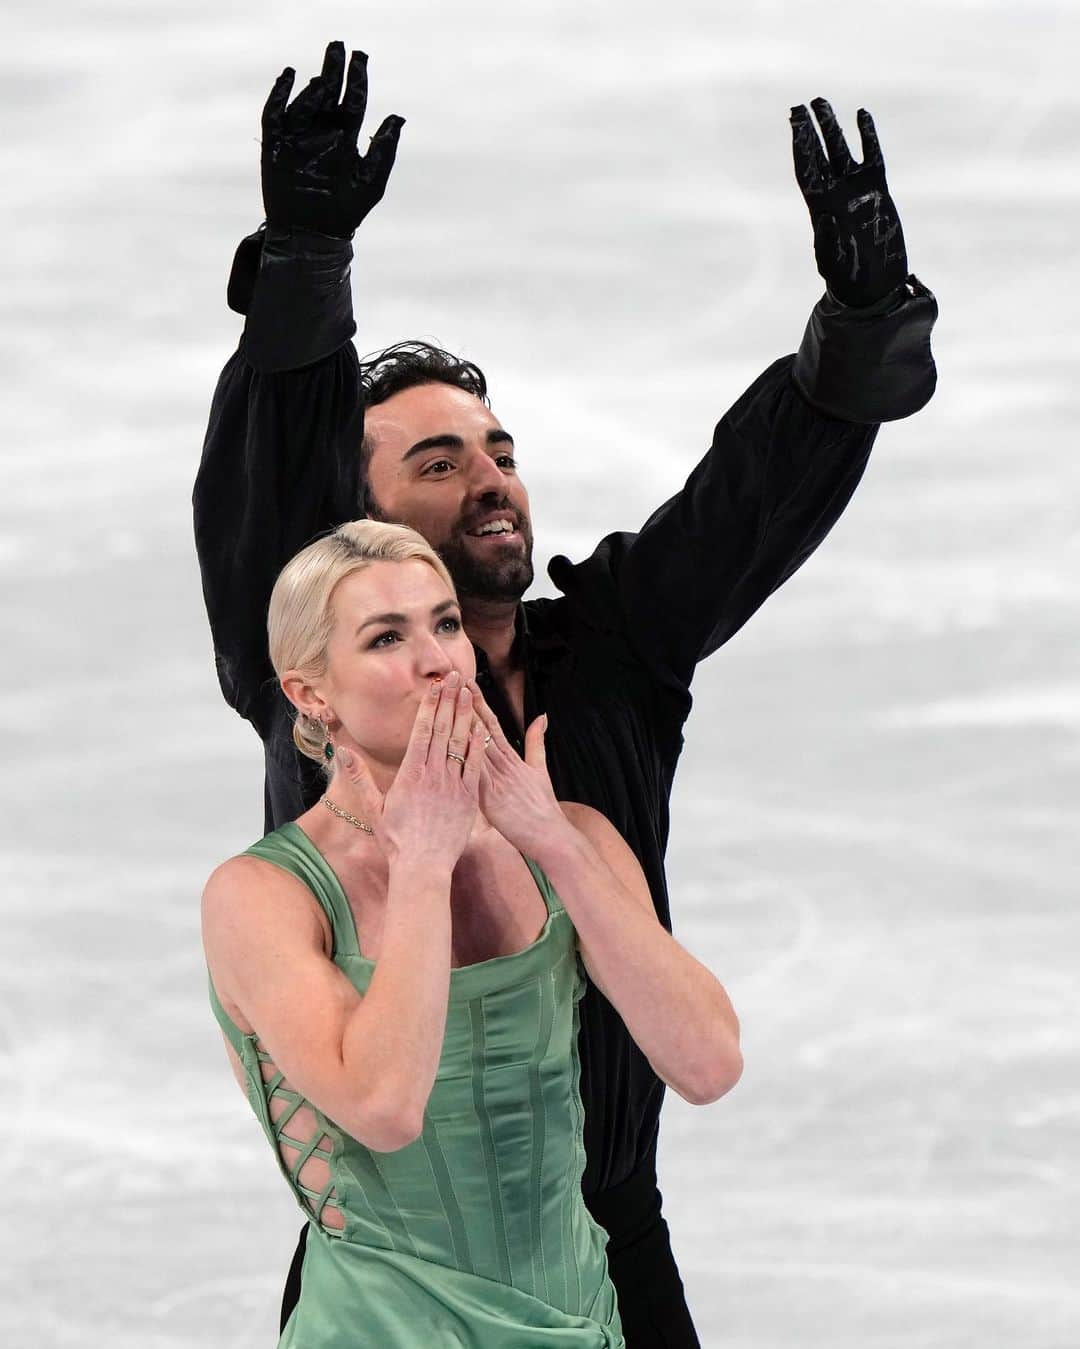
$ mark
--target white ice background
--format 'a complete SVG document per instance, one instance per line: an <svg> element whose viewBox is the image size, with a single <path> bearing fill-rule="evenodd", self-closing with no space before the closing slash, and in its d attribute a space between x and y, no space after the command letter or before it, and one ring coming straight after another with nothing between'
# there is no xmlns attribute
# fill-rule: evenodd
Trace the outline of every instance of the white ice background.
<svg viewBox="0 0 1080 1349"><path fill-rule="evenodd" d="M1075 3L614 3L324 4L7 1L0 45L4 452L0 461L2 952L0 963L0 1341L15 1348L248 1349L273 1343L279 1293L300 1221L233 1080L207 1006L197 900L208 871L261 832L261 759L255 734L223 705L214 676L191 536L189 497L214 382L239 333L223 295L234 243L259 222L257 115L273 77L288 62L306 79L332 36L371 51L371 126L392 110L409 118L387 199L358 233L354 283L363 350L424 334L481 362L520 451L544 564L555 551L581 558L608 529L633 528L686 477L725 409L772 358L794 350L820 286L790 161L788 106L824 93L849 130L862 103L875 113L914 268L940 297L938 396L917 418L884 428L854 502L817 556L700 672L675 796L669 869L677 934L726 981L743 1021L746 1074L734 1094L704 1111L668 1099L661 1136L661 1181L676 1250L705 1345L739 1349L1076 1349L1080 1342L1080 1090L1076 817L1080 774L1077 257L1080 13Z"/></svg>

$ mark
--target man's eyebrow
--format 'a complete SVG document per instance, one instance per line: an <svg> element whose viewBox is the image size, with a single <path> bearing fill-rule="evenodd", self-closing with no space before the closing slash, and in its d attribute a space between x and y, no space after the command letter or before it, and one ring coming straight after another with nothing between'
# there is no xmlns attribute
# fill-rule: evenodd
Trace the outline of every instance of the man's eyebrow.
<svg viewBox="0 0 1080 1349"><path fill-rule="evenodd" d="M460 452L464 449L464 442L461 437L450 433L443 433L420 440L407 449L401 459L402 464L417 455L433 449L443 449ZM513 447L514 443L512 435L503 429L492 429L487 432L486 441L488 445L508 443Z"/></svg>
<svg viewBox="0 0 1080 1349"><path fill-rule="evenodd" d="M398 624L407 625L410 621L408 616L399 612L387 612L370 617L357 627L354 636L359 634L365 628L374 624ZM458 602L454 599L450 598L439 603L432 607L430 616L435 617L450 609L458 607Z"/></svg>
<svg viewBox="0 0 1080 1349"><path fill-rule="evenodd" d="M432 449L446 449L461 451L464 447L464 443L461 437L448 433L444 433L422 439L411 446L402 457L402 463L417 455Z"/></svg>

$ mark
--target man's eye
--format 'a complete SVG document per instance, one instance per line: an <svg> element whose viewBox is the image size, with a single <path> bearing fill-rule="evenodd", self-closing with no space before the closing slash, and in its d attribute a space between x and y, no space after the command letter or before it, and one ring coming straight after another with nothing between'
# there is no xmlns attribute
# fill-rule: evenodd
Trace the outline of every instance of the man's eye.
<svg viewBox="0 0 1080 1349"><path fill-rule="evenodd" d="M444 459L445 460L436 461L426 467L423 472L422 476L427 476L442 468L453 468L451 461Z"/></svg>
<svg viewBox="0 0 1080 1349"><path fill-rule="evenodd" d="M496 462L500 467L504 467L513 470L517 468L517 461L512 455L501 455L497 457Z"/></svg>

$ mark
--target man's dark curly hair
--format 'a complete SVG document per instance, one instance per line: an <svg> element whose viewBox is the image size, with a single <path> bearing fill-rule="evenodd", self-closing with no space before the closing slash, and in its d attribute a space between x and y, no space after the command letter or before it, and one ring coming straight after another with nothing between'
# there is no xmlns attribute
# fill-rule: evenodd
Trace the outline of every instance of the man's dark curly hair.
<svg viewBox="0 0 1080 1349"><path fill-rule="evenodd" d="M490 407L485 374L478 366L430 343L418 340L411 340L398 343L360 361L360 380L363 408L376 406L405 389L429 383L445 383L468 392ZM367 470L372 448L365 435L361 444L361 504L366 515L377 516L378 512L367 485Z"/></svg>
<svg viewBox="0 0 1080 1349"><path fill-rule="evenodd" d="M375 406L402 390L422 384L437 382L447 383L463 389L488 404L487 383L485 376L478 366L432 344L417 340L410 340L399 343L364 359L360 362L362 395L365 407Z"/></svg>

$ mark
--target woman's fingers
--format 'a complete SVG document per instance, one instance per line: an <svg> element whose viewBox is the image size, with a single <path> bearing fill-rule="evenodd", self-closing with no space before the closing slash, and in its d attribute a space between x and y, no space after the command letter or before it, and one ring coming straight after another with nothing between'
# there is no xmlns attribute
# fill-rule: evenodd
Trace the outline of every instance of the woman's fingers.
<svg viewBox="0 0 1080 1349"><path fill-rule="evenodd" d="M469 680L468 685L472 694L476 710L496 746L502 753L513 753L495 713L486 702L480 689L475 680Z"/></svg>
<svg viewBox="0 0 1080 1349"><path fill-rule="evenodd" d="M427 759L429 765L440 766L446 755L449 745L449 740L456 714L457 696L460 685L460 677L456 671L451 671L439 684L440 697L435 713Z"/></svg>
<svg viewBox="0 0 1080 1349"><path fill-rule="evenodd" d="M454 710L453 723L448 737L446 754L448 760L460 761L463 769L466 751L469 747L471 728L474 722L472 693L467 686L459 686L456 697Z"/></svg>
<svg viewBox="0 0 1080 1349"><path fill-rule="evenodd" d="M462 770L462 780L475 800L479 794L481 779L486 767L486 751L484 743L485 731L480 723L474 722L470 729L464 756L465 760Z"/></svg>
<svg viewBox="0 0 1080 1349"><path fill-rule="evenodd" d="M419 703L414 724L402 763L402 768L414 774L423 769L429 754L436 714L441 702L442 684L433 682L428 691Z"/></svg>
<svg viewBox="0 0 1080 1349"><path fill-rule="evenodd" d="M371 826L382 813L384 798L371 776L360 755L343 746L339 746L335 754L335 780L342 775L348 787L349 795L360 804L360 817Z"/></svg>

